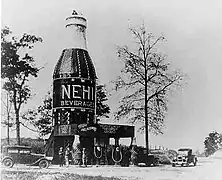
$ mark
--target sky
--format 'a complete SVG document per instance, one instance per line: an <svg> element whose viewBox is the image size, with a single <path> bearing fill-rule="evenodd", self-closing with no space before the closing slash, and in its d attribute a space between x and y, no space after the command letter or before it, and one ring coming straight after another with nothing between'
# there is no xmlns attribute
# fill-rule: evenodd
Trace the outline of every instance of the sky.
<svg viewBox="0 0 222 180"><path fill-rule="evenodd" d="M110 1L100 0L62 0L2 0L1 9L1 25L10 27L14 35L20 35L25 32L34 34L43 38L43 43L36 46L32 53L33 53L36 59L36 63L39 67L44 66L37 79L31 79L31 84L34 95L23 109L33 108L39 105L46 92L51 89L52 81L52 73L62 51L66 46L68 36L65 30L65 18L70 15L73 9L84 14L88 21L87 34L87 43L89 54L93 60L100 83L107 84L119 75L122 65L118 59L116 53L116 46L123 45L132 43L132 37L129 32L128 28L138 26L144 23L149 31L157 36L164 35L167 40L161 48L160 51L167 55L167 60L171 62L173 68L178 68L189 77L183 89L172 96L169 101L169 110L165 122L164 134L156 136L150 134L150 143L154 146L163 146L168 148L191 147L202 151L204 138L213 130L222 132L222 108L221 104L222 96L222 83L221 79L222 75L222 60L221 56L222 48L222 1L218 0L167 0L139 0L135 1L131 0L114 0ZM111 96L108 101L113 113L117 106L118 96ZM27 130L22 128L21 137L36 137L37 135ZM144 134L136 133L137 140L137 144L144 145ZM2 128L2 137L5 137L5 130ZM111 122L111 118L104 122Z"/></svg>

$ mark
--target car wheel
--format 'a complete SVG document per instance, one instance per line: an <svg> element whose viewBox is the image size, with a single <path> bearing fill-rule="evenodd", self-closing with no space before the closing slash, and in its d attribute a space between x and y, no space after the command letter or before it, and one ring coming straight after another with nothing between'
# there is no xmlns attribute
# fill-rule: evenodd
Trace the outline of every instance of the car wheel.
<svg viewBox="0 0 222 180"><path fill-rule="evenodd" d="M49 166L49 162L46 160L40 160L39 165L40 168L48 168Z"/></svg>
<svg viewBox="0 0 222 180"><path fill-rule="evenodd" d="M173 162L172 167L175 167L175 164Z"/></svg>
<svg viewBox="0 0 222 180"><path fill-rule="evenodd" d="M150 167L151 165L151 163L145 163L147 167Z"/></svg>
<svg viewBox="0 0 222 180"><path fill-rule="evenodd" d="M158 166L158 164L159 163L155 162L154 161L153 166Z"/></svg>
<svg viewBox="0 0 222 180"><path fill-rule="evenodd" d="M12 159L8 158L6 158L6 160L5 158L3 162L4 166L11 168L13 167L14 163Z"/></svg>
<svg viewBox="0 0 222 180"><path fill-rule="evenodd" d="M159 164L159 160L155 160L153 164L154 166L158 166Z"/></svg>

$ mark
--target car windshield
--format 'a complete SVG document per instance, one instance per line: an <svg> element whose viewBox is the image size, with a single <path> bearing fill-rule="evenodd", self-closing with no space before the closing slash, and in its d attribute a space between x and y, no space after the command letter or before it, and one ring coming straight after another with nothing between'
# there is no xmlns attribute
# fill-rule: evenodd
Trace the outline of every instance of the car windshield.
<svg viewBox="0 0 222 180"><path fill-rule="evenodd" d="M31 150L29 149L20 149L20 153L23 154L30 154L31 152Z"/></svg>
<svg viewBox="0 0 222 180"><path fill-rule="evenodd" d="M188 153L188 151L178 151L178 154L181 155L187 155Z"/></svg>
<svg viewBox="0 0 222 180"><path fill-rule="evenodd" d="M4 153L17 154L15 153L26 154L30 154L31 152L31 148L23 147L4 147L2 152Z"/></svg>
<svg viewBox="0 0 222 180"><path fill-rule="evenodd" d="M188 152L192 150L189 149L179 149L178 152L179 155L188 155Z"/></svg>
<svg viewBox="0 0 222 180"><path fill-rule="evenodd" d="M8 153L18 153L20 151L17 149L8 149Z"/></svg>

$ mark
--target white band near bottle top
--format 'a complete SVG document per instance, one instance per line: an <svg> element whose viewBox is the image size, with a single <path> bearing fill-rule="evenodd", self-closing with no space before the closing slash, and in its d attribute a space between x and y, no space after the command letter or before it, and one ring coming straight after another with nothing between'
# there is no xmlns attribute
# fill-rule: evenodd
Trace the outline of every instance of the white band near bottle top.
<svg viewBox="0 0 222 180"><path fill-rule="evenodd" d="M70 26L71 25L78 25L82 26L86 28L87 27L87 23L86 19L82 16L78 15L74 15L72 16L71 16L67 18L66 19L66 27Z"/></svg>

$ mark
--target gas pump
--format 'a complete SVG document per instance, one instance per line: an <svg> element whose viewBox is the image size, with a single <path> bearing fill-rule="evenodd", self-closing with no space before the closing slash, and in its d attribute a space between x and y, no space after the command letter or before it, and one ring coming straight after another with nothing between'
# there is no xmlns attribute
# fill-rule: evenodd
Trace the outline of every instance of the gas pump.
<svg viewBox="0 0 222 180"><path fill-rule="evenodd" d="M96 165L100 165L100 159L102 158L103 150L101 142L101 139L97 138L94 138L94 155L96 159Z"/></svg>
<svg viewBox="0 0 222 180"><path fill-rule="evenodd" d="M120 165L121 160L122 162L123 155L121 149L119 145L119 138L115 138L115 145L112 149L112 160L114 161L115 165Z"/></svg>

